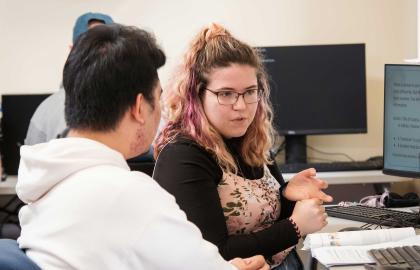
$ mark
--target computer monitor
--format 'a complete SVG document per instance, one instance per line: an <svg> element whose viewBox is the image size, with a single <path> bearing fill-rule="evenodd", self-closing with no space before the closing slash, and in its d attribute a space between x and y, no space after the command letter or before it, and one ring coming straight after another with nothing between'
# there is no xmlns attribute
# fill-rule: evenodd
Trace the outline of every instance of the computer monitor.
<svg viewBox="0 0 420 270"><path fill-rule="evenodd" d="M279 134L285 136L286 144L286 163L306 163L306 135L317 134L350 134L367 132L366 93L365 58L365 44L341 44L339 45L316 45L294 46L258 47L264 59L264 64L270 77L271 93L270 97L274 112L274 125Z"/></svg>
<svg viewBox="0 0 420 270"><path fill-rule="evenodd" d="M399 65L387 64L385 67L385 75L384 79L385 83L384 92L384 142L383 146L384 164L383 173L393 175L407 177L420 178L420 65Z"/></svg>
<svg viewBox="0 0 420 270"><path fill-rule="evenodd" d="M1 151L3 168L6 174L11 175L17 175L20 157L19 149L22 144L23 146L30 120L37 107L50 94L23 94L21 95L2 95L1 99L2 111L1 128L2 134Z"/></svg>

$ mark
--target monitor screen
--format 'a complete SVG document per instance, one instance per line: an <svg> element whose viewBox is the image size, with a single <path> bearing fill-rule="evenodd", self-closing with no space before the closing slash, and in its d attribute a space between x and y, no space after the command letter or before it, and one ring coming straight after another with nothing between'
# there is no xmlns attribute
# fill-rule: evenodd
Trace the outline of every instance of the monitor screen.
<svg viewBox="0 0 420 270"><path fill-rule="evenodd" d="M420 65L385 65L385 72L384 79L385 83L384 92L384 143L383 147L384 153L384 165L383 172L386 174L420 178Z"/></svg>
<svg viewBox="0 0 420 270"><path fill-rule="evenodd" d="M315 134L342 134L367 133L366 92L365 55L365 44L341 44L339 45L314 45L296 46L262 47L257 48L264 58L264 64L270 77L271 94L270 99L273 106L274 114L273 124L280 135L286 135L286 151L289 144L295 143L306 144L303 138L293 141L293 136ZM297 156L297 161L305 161L306 156L301 159ZM297 155L306 155L306 153L301 153Z"/></svg>
<svg viewBox="0 0 420 270"><path fill-rule="evenodd" d="M21 95L2 95L2 101L1 99L2 109L1 130L3 135L2 140L1 155L2 153L2 163L4 171L9 175L17 175L20 157L19 149L24 143L24 141L30 120L37 107L50 94L23 94Z"/></svg>

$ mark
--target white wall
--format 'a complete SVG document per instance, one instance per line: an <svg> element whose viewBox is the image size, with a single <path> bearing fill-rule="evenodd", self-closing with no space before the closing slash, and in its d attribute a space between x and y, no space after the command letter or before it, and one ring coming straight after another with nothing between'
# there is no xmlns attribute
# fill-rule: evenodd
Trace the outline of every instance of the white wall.
<svg viewBox="0 0 420 270"><path fill-rule="evenodd" d="M324 151L344 152L356 159L362 159L382 153L383 67L385 63L400 63L403 59L416 57L416 0L217 0L208 1L166 0L107 0L39 0L35 1L11 0L0 0L0 93L21 93L52 92L56 90L61 80L61 73L69 48L73 24L77 16L86 11L97 11L110 14L115 21L125 24L136 25L153 31L166 52L168 57L168 63L160 72L163 85L192 37L206 24L213 21L223 24L236 36L254 46L344 43L366 43L368 119L368 134L360 135L342 135L314 136L309 138L308 143ZM316 153L308 153L313 156L326 157Z"/></svg>

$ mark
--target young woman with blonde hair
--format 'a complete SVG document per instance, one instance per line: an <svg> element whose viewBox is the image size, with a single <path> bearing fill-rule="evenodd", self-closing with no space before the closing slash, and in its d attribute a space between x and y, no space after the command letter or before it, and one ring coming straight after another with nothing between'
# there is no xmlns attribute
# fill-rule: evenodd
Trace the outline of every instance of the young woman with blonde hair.
<svg viewBox="0 0 420 270"><path fill-rule="evenodd" d="M171 86L167 104L169 121L156 142L156 162L154 177L166 190L175 196L177 202L186 213L188 219L199 227L205 239L217 245L222 256L226 259L262 254L271 265L277 269L287 267L294 269L302 267L293 249L301 236L317 231L326 225L326 214L321 202L333 200L321 190L327 187L326 182L315 178L315 169L309 169L299 173L286 185L280 174L275 175L269 153L272 143L273 128L271 122L272 115L269 100L269 87L260 56L253 48L235 38L224 28L216 24L212 24L202 30L193 41Z"/></svg>

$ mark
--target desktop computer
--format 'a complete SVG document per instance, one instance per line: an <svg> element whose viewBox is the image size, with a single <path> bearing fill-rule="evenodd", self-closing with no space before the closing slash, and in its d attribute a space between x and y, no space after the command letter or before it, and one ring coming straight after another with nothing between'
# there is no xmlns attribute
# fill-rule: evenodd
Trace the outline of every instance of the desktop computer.
<svg viewBox="0 0 420 270"><path fill-rule="evenodd" d="M261 53L266 70L270 77L270 85L271 89L270 98L273 107L274 115L273 123L279 135L285 136L286 163L291 164L307 164L306 143L306 135L323 134L350 134L367 133L366 93L365 60L365 44L336 44L334 45L314 45L292 46L262 47L255 48Z"/></svg>
<svg viewBox="0 0 420 270"><path fill-rule="evenodd" d="M420 65L390 65L385 65L385 86L384 109L384 165L383 172L386 174L416 178L420 178Z"/></svg>
<svg viewBox="0 0 420 270"><path fill-rule="evenodd" d="M384 87L384 118L383 133L384 137L383 152L384 161L383 168L383 173L391 175L420 179L420 65L399 65L385 64ZM420 229L420 213L407 213L388 209L363 206L359 206L341 207L340 206L326 208L327 212L330 216L343 218L375 224L397 227L412 226ZM413 199L418 206L419 202L418 197Z"/></svg>
<svg viewBox="0 0 420 270"><path fill-rule="evenodd" d="M354 134L367 133L366 85L365 64L365 44L333 44L331 45L311 45L289 46L261 47L256 48L262 56L265 67L270 78L270 85L271 89L270 98L273 108L273 124L279 135L284 136L284 141L278 149L285 149L285 164L279 164L280 171L284 173L294 173L312 167L320 172L335 171L346 171L377 170L382 169L382 159L378 158L361 161L338 161L332 160L320 162L315 162L308 160L306 139L307 135L348 134ZM274 157L278 151L273 150Z"/></svg>
<svg viewBox="0 0 420 270"><path fill-rule="evenodd" d="M49 96L49 94L23 94L21 95L2 95L1 99L2 109L1 129L2 139L0 143L3 169L6 174L11 175L17 175L20 157L19 147L23 145L27 130L32 116L38 106L43 100Z"/></svg>

